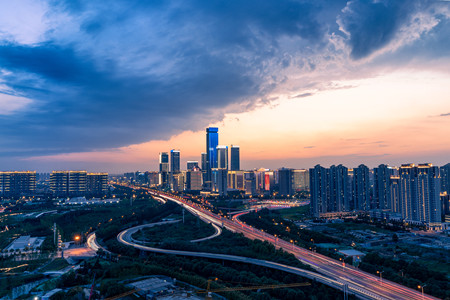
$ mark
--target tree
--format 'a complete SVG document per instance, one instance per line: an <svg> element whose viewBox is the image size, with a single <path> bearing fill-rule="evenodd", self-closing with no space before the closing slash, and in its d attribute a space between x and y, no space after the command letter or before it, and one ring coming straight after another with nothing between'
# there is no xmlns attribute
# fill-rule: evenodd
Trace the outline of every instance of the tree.
<svg viewBox="0 0 450 300"><path fill-rule="evenodd" d="M398 236L395 232L392 237L393 242L397 243L399 240Z"/></svg>

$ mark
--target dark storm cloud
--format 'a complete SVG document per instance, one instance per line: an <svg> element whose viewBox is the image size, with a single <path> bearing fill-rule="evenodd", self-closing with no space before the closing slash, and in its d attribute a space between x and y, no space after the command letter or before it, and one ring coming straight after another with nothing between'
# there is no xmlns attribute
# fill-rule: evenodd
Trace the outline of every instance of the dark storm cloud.
<svg viewBox="0 0 450 300"><path fill-rule="evenodd" d="M343 50L330 47L329 34L343 35L337 28L336 20L337 16L348 35L342 38L351 46L353 58L362 58L387 45L401 27L420 6L417 1L274 1L263 0L225 1L71 1L52 1L46 16L50 25L41 42L33 44L21 44L13 40L0 41L0 92L31 99L32 103L23 109L7 115L0 113L0 155L40 155L101 149L124 146L156 139L168 139L174 134L187 130L197 130L222 118L227 107L233 107L234 111L254 109L257 104L270 104L270 92L289 79L283 71L307 61L309 68L299 69L299 72L319 72L321 61L307 58L331 48L337 53L327 52L326 56L343 55ZM307 97L311 93L299 91L298 97Z"/></svg>
<svg viewBox="0 0 450 300"><path fill-rule="evenodd" d="M36 155L117 147L154 139L163 139L187 129L195 130L222 118L221 110L228 105L245 101L251 103L274 87L276 83L268 84L263 64L272 59L277 60L277 38L283 35L307 40L311 43L319 43L325 33L314 17L318 9L295 1L254 1L194 1L188 5L183 2L143 2L116 1L114 5L83 2L54 3L54 11L75 16L81 21L76 35L62 38L49 31L49 40L39 44L26 45L10 42L0 43L0 67L8 72L2 76L5 85L17 95L34 100L33 106L14 115L0 116L0 124L4 129L0 143L2 155ZM160 18L160 24L153 24L151 18ZM280 55L279 64L286 63ZM134 23L140 23L142 27L136 27ZM151 39L159 35L161 40ZM107 41L105 45L96 41Z"/></svg>
<svg viewBox="0 0 450 300"><path fill-rule="evenodd" d="M343 28L350 34L348 42L351 47L351 56L355 59L360 59L369 55L387 45L393 39L400 28L409 20L412 15L420 9L426 6L426 2L413 0L384 0L376 1L357 0L353 1L349 1L340 18Z"/></svg>

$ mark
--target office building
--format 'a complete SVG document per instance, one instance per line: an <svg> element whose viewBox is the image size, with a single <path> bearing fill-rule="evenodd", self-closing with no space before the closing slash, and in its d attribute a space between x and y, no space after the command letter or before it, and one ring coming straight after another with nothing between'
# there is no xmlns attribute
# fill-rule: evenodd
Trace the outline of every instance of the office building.
<svg viewBox="0 0 450 300"><path fill-rule="evenodd" d="M235 171L241 170L240 169L240 147L235 145L231 145L231 147L230 152L231 150L230 157L230 170Z"/></svg>
<svg viewBox="0 0 450 300"><path fill-rule="evenodd" d="M87 173L86 180L86 190L87 194L95 196L102 196L106 194L108 190L108 173Z"/></svg>
<svg viewBox="0 0 450 300"><path fill-rule="evenodd" d="M275 185L275 172L273 171L266 171L264 174L264 190L270 194L274 191ZM308 184L309 186L309 183Z"/></svg>
<svg viewBox="0 0 450 300"><path fill-rule="evenodd" d="M212 175L211 171L213 168L217 168L217 148L219 140L218 131L218 127L210 127L206 129L206 159L207 157L206 164L206 175L205 188L211 190L211 181Z"/></svg>
<svg viewBox="0 0 450 300"><path fill-rule="evenodd" d="M269 171L269 170L264 168L260 168L260 169L254 171L255 182L256 192L257 194L261 195L266 193L265 186L265 173Z"/></svg>
<svg viewBox="0 0 450 300"><path fill-rule="evenodd" d="M173 192L182 192L184 189L185 184L184 177L185 179L184 173L180 172L176 173L171 173L170 176L170 187Z"/></svg>
<svg viewBox="0 0 450 300"><path fill-rule="evenodd" d="M206 170L207 168L207 153L201 153L201 168L202 170Z"/></svg>
<svg viewBox="0 0 450 300"><path fill-rule="evenodd" d="M244 190L246 195L253 196L257 194L256 189L256 183L255 176L254 172L250 171L245 171L244 174Z"/></svg>
<svg viewBox="0 0 450 300"><path fill-rule="evenodd" d="M220 169L224 169L228 170L228 148L227 146L219 145L216 147L217 153L217 168Z"/></svg>
<svg viewBox="0 0 450 300"><path fill-rule="evenodd" d="M159 155L159 172L169 172L169 156L168 152L160 152Z"/></svg>
<svg viewBox="0 0 450 300"><path fill-rule="evenodd" d="M164 186L166 186L168 183L169 163L169 156L168 152L160 152L159 155L159 185Z"/></svg>
<svg viewBox="0 0 450 300"><path fill-rule="evenodd" d="M228 171L228 189L231 190L244 190L244 171Z"/></svg>
<svg viewBox="0 0 450 300"><path fill-rule="evenodd" d="M187 161L187 170L193 170L195 168L199 168L199 166L198 161Z"/></svg>
<svg viewBox="0 0 450 300"><path fill-rule="evenodd" d="M185 178L185 190L190 191L200 191L202 188L202 174L201 170L197 167L198 168L194 168L191 170L186 171Z"/></svg>
<svg viewBox="0 0 450 300"><path fill-rule="evenodd" d="M11 172L0 172L0 196L12 196L31 195L35 194L36 190L36 171L13 171Z"/></svg>
<svg viewBox="0 0 450 300"><path fill-rule="evenodd" d="M292 189L294 192L301 191L309 191L309 174L308 170L303 169L297 170L293 169L292 171L291 169L292 183Z"/></svg>
<svg viewBox="0 0 450 300"><path fill-rule="evenodd" d="M205 152L206 153L201 153L201 167L202 177L203 187L206 188L206 185L208 177L208 170L207 157L207 153Z"/></svg>
<svg viewBox="0 0 450 300"><path fill-rule="evenodd" d="M293 192L292 187L292 180L291 171L293 170L286 168L282 168L278 170L278 177L279 195L283 197L287 197L292 196Z"/></svg>
<svg viewBox="0 0 450 300"><path fill-rule="evenodd" d="M227 181L228 171L225 169L221 169L215 168L213 169L212 170L212 192L219 194L219 196L226 196L227 194L227 185L228 187Z"/></svg>
<svg viewBox="0 0 450 300"><path fill-rule="evenodd" d="M178 150L172 149L170 152L170 172L173 173L178 173L181 171L180 164L180 151Z"/></svg>

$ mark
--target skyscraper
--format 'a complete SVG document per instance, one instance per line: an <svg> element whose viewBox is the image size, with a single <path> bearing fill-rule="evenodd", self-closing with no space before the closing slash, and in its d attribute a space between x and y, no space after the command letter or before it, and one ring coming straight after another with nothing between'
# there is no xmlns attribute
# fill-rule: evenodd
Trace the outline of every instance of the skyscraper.
<svg viewBox="0 0 450 300"><path fill-rule="evenodd" d="M292 196L293 193L292 188L292 180L291 169L286 168L282 168L278 170L279 195L283 196Z"/></svg>
<svg viewBox="0 0 450 300"><path fill-rule="evenodd" d="M207 153L201 153L201 168L202 170L206 170L207 168Z"/></svg>
<svg viewBox="0 0 450 300"><path fill-rule="evenodd" d="M440 168L441 184L441 192L445 192L448 194L450 194L450 163L448 163Z"/></svg>
<svg viewBox="0 0 450 300"><path fill-rule="evenodd" d="M314 168L309 169L310 188L311 194L311 207L312 213L314 217L319 217L321 213L327 213L327 202L329 186L328 182L327 169L317 164Z"/></svg>
<svg viewBox="0 0 450 300"><path fill-rule="evenodd" d="M354 192L353 191L355 209L358 210L368 211L370 208L371 200L370 191L369 170L370 169L366 166L362 164L353 170L354 174L353 186Z"/></svg>
<svg viewBox="0 0 450 300"><path fill-rule="evenodd" d="M225 169L221 169L215 168L213 169L212 170L212 191L218 193L220 197L221 196L226 196L227 194L227 190L228 186L227 181L227 170Z"/></svg>
<svg viewBox="0 0 450 300"><path fill-rule="evenodd" d="M328 174L328 179L329 191L327 207L327 211L332 212L350 211L349 201L348 188L348 168L342 165L334 166L334 165L329 168Z"/></svg>
<svg viewBox="0 0 450 300"><path fill-rule="evenodd" d="M169 156L167 152L160 152L159 155L159 172L169 172Z"/></svg>
<svg viewBox="0 0 450 300"><path fill-rule="evenodd" d="M439 226L441 222L441 212L440 189L440 179L439 168L434 166L431 164L419 164L417 168L417 183L415 186L418 208L418 221L424 222L431 226Z"/></svg>
<svg viewBox="0 0 450 300"><path fill-rule="evenodd" d="M413 194L414 192L414 188L415 168L414 164L404 164L399 168L400 186L399 193L400 191L401 210L402 218L406 220L411 220L416 219L416 200Z"/></svg>
<svg viewBox="0 0 450 300"><path fill-rule="evenodd" d="M217 153L217 168L220 169L224 169L228 170L228 148L227 146L219 145L216 147Z"/></svg>
<svg viewBox="0 0 450 300"><path fill-rule="evenodd" d="M392 209L391 204L392 206L391 195L391 187L390 189L391 181L391 177L393 174L392 170L386 165L382 164L377 167L379 168L374 168L374 202L375 206L371 208L386 209Z"/></svg>
<svg viewBox="0 0 450 300"><path fill-rule="evenodd" d="M231 154L230 161L230 170L235 171L240 170L240 147L235 145L231 145L230 156Z"/></svg>
<svg viewBox="0 0 450 300"><path fill-rule="evenodd" d="M165 186L168 182L169 162L169 154L166 152L160 152L159 155L159 185Z"/></svg>
<svg viewBox="0 0 450 300"><path fill-rule="evenodd" d="M180 171L180 151L178 150L172 149L170 152L170 172L173 173L179 173Z"/></svg>
<svg viewBox="0 0 450 300"><path fill-rule="evenodd" d="M218 127L210 127L206 129L206 153L207 157L206 168L206 175L205 188L211 190L212 186L211 185L212 174L211 171L213 168L217 168L217 148L219 140L218 131Z"/></svg>

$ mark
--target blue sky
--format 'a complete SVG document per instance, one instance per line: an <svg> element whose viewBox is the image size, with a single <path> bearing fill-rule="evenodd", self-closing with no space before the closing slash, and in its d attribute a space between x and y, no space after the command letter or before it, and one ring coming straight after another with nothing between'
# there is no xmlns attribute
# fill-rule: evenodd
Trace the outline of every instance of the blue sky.
<svg viewBox="0 0 450 300"><path fill-rule="evenodd" d="M448 79L450 47L450 2L443 1L200 1L11 1L2 0L0 4L0 151L0 169L42 169L81 167L116 171L127 167L123 160L109 156L110 160L95 164L87 158L92 154L105 152L114 153L132 145L171 139L187 131L202 134L205 127L226 120L227 116L253 112L279 103L284 98L304 101L320 93L344 88L335 82L363 80L397 72L410 73L431 72L440 79ZM450 100L444 92L439 99L423 99L433 105L433 101L440 102L440 115L450 113ZM169 150L153 148L148 157L139 157L131 164L135 169L142 163L143 168L150 167L142 159L150 160L154 153ZM420 155L432 159L436 152L449 150L444 146ZM308 157L311 162L334 154L323 152ZM245 144L231 126L229 135ZM257 164L273 159L268 152ZM81 152L83 158L69 159ZM273 115L274 120L282 120L282 115ZM292 157L293 162L307 157ZM195 156L192 149L185 157ZM198 152L203 151L204 145L198 145Z"/></svg>

